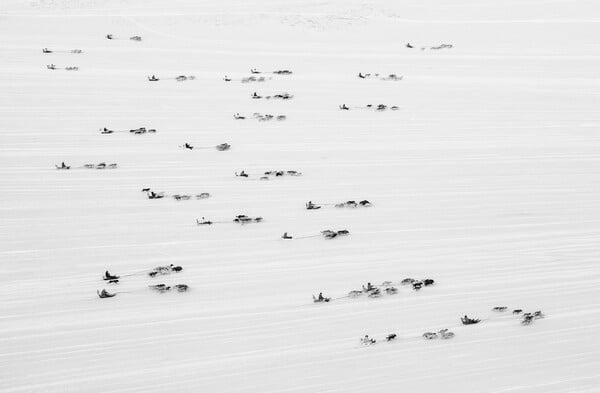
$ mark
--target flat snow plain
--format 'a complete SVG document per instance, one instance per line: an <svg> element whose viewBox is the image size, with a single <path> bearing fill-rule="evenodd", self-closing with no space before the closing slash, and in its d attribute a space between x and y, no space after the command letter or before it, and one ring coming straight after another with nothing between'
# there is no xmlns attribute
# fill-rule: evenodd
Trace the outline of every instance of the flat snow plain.
<svg viewBox="0 0 600 393"><path fill-rule="evenodd" d="M2 0L0 7L0 251L3 281L0 291L0 392L154 392L343 393L373 391L400 392L600 392L600 267L600 99L600 6L597 1L500 0L311 1L75 0ZM368 282L397 281L407 277L436 279L436 285L416 292L403 287L397 296L337 300L327 304L312 304L311 293L340 297ZM111 288L99 278L106 269L125 275L169 263L183 265L184 272L157 280L138 274ZM368 209L304 209L305 201L332 202L367 199L375 205ZM547 317L525 327L510 313L491 313L493 306L545 311ZM301 170L304 176L255 181L234 177L242 169L253 174L274 169ZM170 194L211 192L206 200L148 200L140 191L144 186ZM252 67L265 71L290 68L294 73L257 84L239 83ZM196 226L195 219L231 220L237 214L264 216L262 224ZM283 241L282 232L308 237L324 229L349 229L350 237L327 240L318 237ZM235 112L286 114L286 122L233 121ZM74 166L105 161L119 163L118 170L54 170L63 161ZM189 293L152 293L146 286L160 282L191 285ZM341 105L397 104L399 111L337 110ZM457 334L453 340L424 340L420 334L448 327ZM157 134L98 133L101 126L116 129L155 127ZM357 78L357 72L404 75L402 82ZM249 99L253 91L263 94L290 93L296 96L290 101ZM231 151L180 149L184 141L201 147L230 142ZM148 76L195 75L196 80L148 82ZM459 316L466 314L485 319L476 326L460 326ZM358 341L366 333L382 341L372 347L361 346ZM123 291L112 299L98 299L96 289ZM45 69L50 64L81 67L77 72ZM83 49L82 54L40 52L43 47L56 50ZM451 50L419 49L444 43L455 45ZM381 340L388 332L399 335L394 343ZM140 34L142 43L126 38Z"/></svg>

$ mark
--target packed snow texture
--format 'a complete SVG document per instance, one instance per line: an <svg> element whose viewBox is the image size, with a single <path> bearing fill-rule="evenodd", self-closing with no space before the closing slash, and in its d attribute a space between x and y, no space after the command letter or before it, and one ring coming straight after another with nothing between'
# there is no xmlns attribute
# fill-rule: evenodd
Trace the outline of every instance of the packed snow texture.
<svg viewBox="0 0 600 393"><path fill-rule="evenodd" d="M3 281L0 293L0 392L211 392L226 393L477 392L600 392L599 292L600 224L600 6L597 1L499 0L309 1L2 0L0 7L0 251ZM397 281L407 277L436 279L435 286L376 299L364 297L314 304L311 295L340 297L368 282ZM100 279L105 270L127 275L171 263L185 267L181 273L157 278L134 274L112 288ZM509 313L492 313L495 306L545 311L546 318L524 327ZM374 203L369 209L305 209L305 202L335 203L364 198ZM278 169L302 171L302 176L260 181L235 177L234 172L259 173ZM238 214L265 218L260 224L197 226L195 218L230 220ZM171 194L211 193L201 200L148 199L140 190L145 187ZM251 115L256 112L287 115L284 122L236 121L232 114ZM293 75L270 75L263 83L243 84L252 67L262 71L293 70ZM283 240L280 235L310 236L326 229L348 229L351 235L328 240L321 237ZM75 167L90 163L119 163L112 170L55 170L62 161ZM190 285L187 293L156 293L147 286L160 283ZM399 111L338 110L343 103L351 107L382 104L399 106ZM457 335L451 340L423 340L422 333L447 328ZM101 127L118 129L155 128L153 134L99 133ZM184 141L200 147L231 143L230 151L181 149ZM288 91L294 100L252 100L253 91L265 96ZM404 76L402 80L360 79L357 73ZM167 78L193 74L193 80L148 82L150 75ZM115 298L99 299L95 292L102 289L121 292ZM478 325L461 326L463 314L483 319ZM375 346L360 345L365 334L379 339ZM397 333L395 342L381 340L389 333ZM447 43L453 48L429 49Z"/></svg>

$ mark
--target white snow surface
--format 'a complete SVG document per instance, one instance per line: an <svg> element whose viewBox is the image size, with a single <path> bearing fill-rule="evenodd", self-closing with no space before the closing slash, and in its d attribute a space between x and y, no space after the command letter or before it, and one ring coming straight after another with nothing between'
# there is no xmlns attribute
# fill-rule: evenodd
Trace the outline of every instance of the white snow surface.
<svg viewBox="0 0 600 393"><path fill-rule="evenodd" d="M228 392L235 393L468 392L600 392L600 297L598 292L600 247L600 6L596 0L494 0L318 1L0 0L0 259L3 282L0 291L0 392ZM416 292L402 286L397 296L349 299L343 296L369 282L398 281L407 277L435 279L435 285ZM123 278L119 286L107 286L100 278L105 270L124 275L171 263L184 267L181 273L153 279L141 274ZM265 71L290 68L294 74L254 84L239 83L252 67ZM253 174L280 169L302 171L304 176L258 181L233 176L242 169ZM304 210L304 202L330 203L370 199L372 208ZM237 213L264 217L263 223L240 226L228 223L197 227L196 217L229 222ZM142 187L172 194L212 193L208 200L146 199ZM284 231L298 237L314 235L325 229L348 229L351 235L331 240L315 237L286 241L279 238ZM233 120L235 112L285 114L287 121ZM523 327L511 309L543 310L547 317ZM54 169L63 161L75 167L88 163L119 163L117 170ZM154 293L147 285L188 283L189 293ZM99 134L101 126L120 130L141 127L157 128L157 134ZM380 103L399 106L399 111L339 110L338 105L361 106ZM422 333L446 328L457 334L453 340L423 340ZM403 75L401 82L357 78L358 72ZM253 91L263 94L292 93L294 100L251 100ZM231 143L230 151L181 149L185 141L200 147ZM195 80L147 82L149 74L164 78L193 74ZM458 318L465 314L484 319L479 325L462 326ZM312 293L340 298L326 304L313 304ZM112 299L98 299L96 289L122 292ZM358 342L366 333L380 341L366 348ZM48 70L46 64L79 67L79 71ZM509 306L508 313L492 313L494 306ZM393 343L382 340L389 332L399 335ZM445 42L452 49L428 50ZM42 54L42 47L65 52ZM138 34L142 42L127 39Z"/></svg>

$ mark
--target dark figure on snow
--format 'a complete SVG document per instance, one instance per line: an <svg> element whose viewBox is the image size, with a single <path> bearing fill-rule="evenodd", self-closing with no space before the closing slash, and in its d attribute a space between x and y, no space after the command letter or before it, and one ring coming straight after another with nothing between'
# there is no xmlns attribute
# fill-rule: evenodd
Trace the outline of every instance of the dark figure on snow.
<svg viewBox="0 0 600 393"><path fill-rule="evenodd" d="M460 319L464 326L465 325L476 324L480 322L480 319L476 319L470 318L466 315Z"/></svg>
<svg viewBox="0 0 600 393"><path fill-rule="evenodd" d="M108 292L104 289L100 292L97 291L98 296L101 298L107 298L116 296L116 293L112 294Z"/></svg>
<svg viewBox="0 0 600 393"><path fill-rule="evenodd" d="M339 107L341 110L349 110L349 108L344 104Z"/></svg>
<svg viewBox="0 0 600 393"><path fill-rule="evenodd" d="M363 79L366 78L366 75L363 75L363 74L359 72L358 77Z"/></svg>
<svg viewBox="0 0 600 393"><path fill-rule="evenodd" d="M184 148L191 150L195 149L194 148L193 146L188 143L185 143Z"/></svg>
<svg viewBox="0 0 600 393"><path fill-rule="evenodd" d="M413 48L413 46L409 43L407 43L406 46L408 48Z"/></svg>
<svg viewBox="0 0 600 393"><path fill-rule="evenodd" d="M206 220L205 219L203 216L201 220L196 219L197 225L212 225L213 223L212 221Z"/></svg>
<svg viewBox="0 0 600 393"><path fill-rule="evenodd" d="M113 38L112 34L107 34L106 37L107 39L112 40Z"/></svg>
<svg viewBox="0 0 600 393"><path fill-rule="evenodd" d="M248 177L248 174L244 172L246 171L242 170L239 174L236 171L236 176L241 177Z"/></svg>
<svg viewBox="0 0 600 393"><path fill-rule="evenodd" d="M286 233L285 231L283 235L282 234L282 239L292 239L292 236L288 235L287 231Z"/></svg>
<svg viewBox="0 0 600 393"><path fill-rule="evenodd" d="M224 81L228 82L231 81L231 80L232 79L227 76L225 76L224 79Z"/></svg>
<svg viewBox="0 0 600 393"><path fill-rule="evenodd" d="M119 276L113 275L110 274L108 270L107 270L104 275L104 280L115 280L119 278Z"/></svg>
<svg viewBox="0 0 600 393"><path fill-rule="evenodd" d="M309 210L320 209L320 206L316 205L310 201L306 204L306 209Z"/></svg>

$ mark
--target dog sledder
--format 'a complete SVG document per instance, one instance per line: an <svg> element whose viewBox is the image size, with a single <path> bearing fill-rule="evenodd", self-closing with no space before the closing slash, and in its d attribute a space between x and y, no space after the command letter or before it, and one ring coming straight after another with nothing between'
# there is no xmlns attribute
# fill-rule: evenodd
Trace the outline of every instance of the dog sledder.
<svg viewBox="0 0 600 393"><path fill-rule="evenodd" d="M470 318L466 315L465 314L462 318L461 316L461 321L463 325L468 325L477 324L482 321L480 319Z"/></svg>
<svg viewBox="0 0 600 393"><path fill-rule="evenodd" d="M116 293L110 293L104 289L102 291L98 291L97 289L97 293L100 298L109 298L114 297L118 294Z"/></svg>
<svg viewBox="0 0 600 393"><path fill-rule="evenodd" d="M394 105L391 106L383 104L374 105L372 104L368 104L365 106L354 106L350 107L345 104L339 105L339 110L345 110L347 111L351 109L365 109L369 110L373 109L379 112L382 112L388 110L396 111L400 109L398 106Z"/></svg>
<svg viewBox="0 0 600 393"><path fill-rule="evenodd" d="M294 170L275 170L265 171L262 175L254 174L250 174L243 170L239 172L235 172L235 176L238 177L248 178L252 176L253 177L258 177L258 180L268 180L273 177L277 178L278 177L297 177L302 176L302 172Z"/></svg>
<svg viewBox="0 0 600 393"><path fill-rule="evenodd" d="M215 146L194 146L187 142L183 145L179 147L181 147L187 150L211 149L215 149L218 151L227 151L231 149L231 145L228 143L222 143Z"/></svg>
<svg viewBox="0 0 600 393"><path fill-rule="evenodd" d="M318 296L315 297L313 294L312 298L313 296L313 302L316 303L327 303L331 301L331 298L329 297L324 297L322 292L320 292Z"/></svg>
<svg viewBox="0 0 600 393"><path fill-rule="evenodd" d="M119 283L120 276L110 274L108 270L104 273L103 278L103 280L108 282L110 284L115 284Z"/></svg>
<svg viewBox="0 0 600 393"><path fill-rule="evenodd" d="M379 73L372 74L370 73L366 73L364 74L360 72L358 74L358 78L361 79L368 79L374 77L380 80L389 81L399 81L403 79L402 75L398 76L398 75L393 73L386 76L382 76L381 77Z"/></svg>
<svg viewBox="0 0 600 393"><path fill-rule="evenodd" d="M62 162L60 166L59 165L55 165L56 169L59 170L67 170L71 169L71 166L66 165L65 162Z"/></svg>
<svg viewBox="0 0 600 393"><path fill-rule="evenodd" d="M210 197L210 193L206 192L202 192L194 196L189 194L174 194L170 196L177 201L181 201L190 200L194 197L198 200L206 199ZM153 191L149 188L143 188L142 191L146 193L148 199L161 199L167 196L164 192L157 192L159 193Z"/></svg>
<svg viewBox="0 0 600 393"><path fill-rule="evenodd" d="M100 128L100 133L103 134L125 133L136 134L134 135L149 134L153 134L157 132L157 130L152 128L140 127L135 129L123 130L113 130L106 127L102 127L104 128Z"/></svg>
<svg viewBox="0 0 600 393"><path fill-rule="evenodd" d="M203 217L200 219L196 219L197 226L201 226L219 224L227 224L232 223L246 225L244 224L259 223L263 222L264 218L259 216L257 217L252 217L242 214L234 217L233 221L218 221L208 220Z"/></svg>
<svg viewBox="0 0 600 393"><path fill-rule="evenodd" d="M367 207L371 207L372 203L367 200L362 200L357 202L353 200L349 200L344 202L338 203L315 203L311 201L307 202L305 205L306 210L315 210L320 209L323 207L347 208Z"/></svg>
<svg viewBox="0 0 600 393"><path fill-rule="evenodd" d="M284 93L280 93L272 95L261 95L256 92L254 92L250 95L251 99L264 99L268 100L272 99L277 100L289 100L293 99L294 96L291 94L286 92Z"/></svg>

